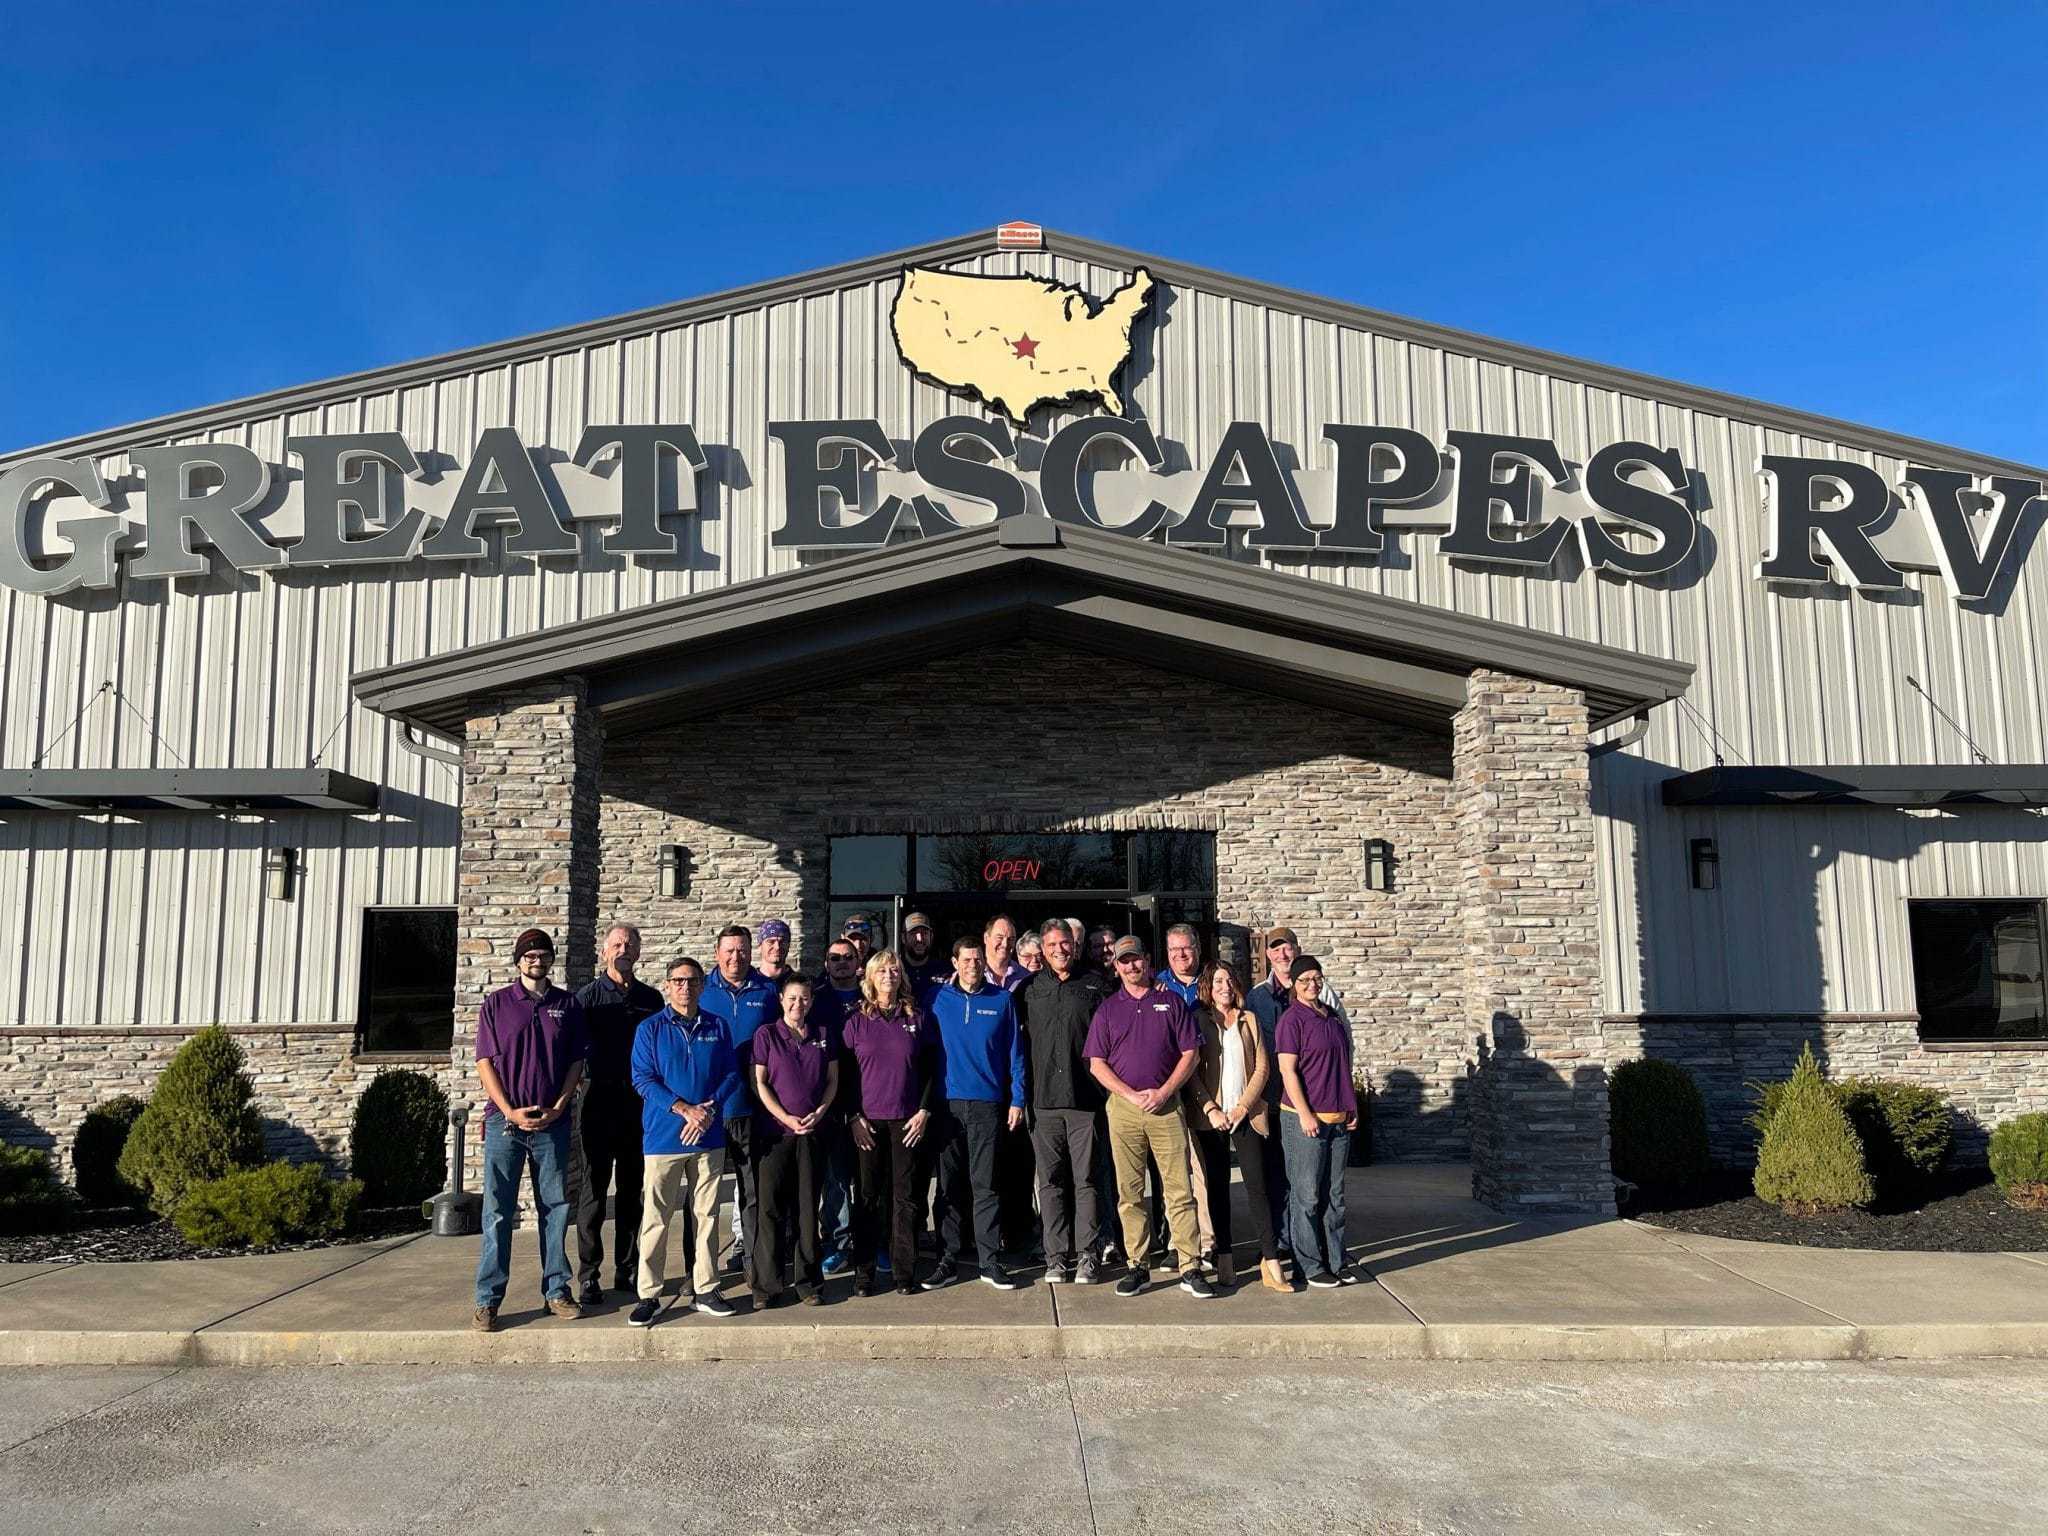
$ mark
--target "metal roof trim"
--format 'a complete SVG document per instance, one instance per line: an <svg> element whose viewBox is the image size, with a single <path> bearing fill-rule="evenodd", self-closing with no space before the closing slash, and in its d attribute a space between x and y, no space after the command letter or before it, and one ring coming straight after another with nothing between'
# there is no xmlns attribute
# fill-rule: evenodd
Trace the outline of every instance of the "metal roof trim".
<svg viewBox="0 0 2048 1536"><path fill-rule="evenodd" d="M987 229L643 309L284 388L1 453L0 468L29 457L100 455L271 416L341 397L391 390L476 368L490 367L799 298L890 275L903 267L996 253L994 230ZM1190 284L1230 297L1518 368L1560 374L1586 384L1933 465L2048 479L2047 468L1486 336L1047 229L1043 252L1127 271L1141 265L1167 283Z"/></svg>

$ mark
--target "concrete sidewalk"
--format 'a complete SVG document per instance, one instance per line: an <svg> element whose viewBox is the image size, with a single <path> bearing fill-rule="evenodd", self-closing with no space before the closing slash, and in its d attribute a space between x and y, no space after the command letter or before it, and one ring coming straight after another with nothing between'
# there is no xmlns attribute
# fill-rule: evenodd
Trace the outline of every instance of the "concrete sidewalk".
<svg viewBox="0 0 2048 1536"><path fill-rule="evenodd" d="M1100 1288L1029 1286L1006 1294L972 1282L914 1297L853 1298L848 1276L829 1283L830 1306L751 1314L738 1284L728 1289L743 1311L730 1321L672 1315L650 1330L627 1328L622 1296L573 1323L547 1317L539 1307L537 1257L529 1239L515 1251L512 1289L496 1335L477 1335L467 1327L477 1240L413 1238L294 1254L221 1260L75 1266L0 1265L0 1364L160 1365L606 1363L642 1360L1077 1359L1179 1358L1440 1360L1813 1360L2048 1355L2048 1255L1879 1253L1796 1248L1669 1233L1630 1221L1510 1221L1471 1201L1463 1165L1354 1170L1348 1184L1350 1257L1372 1282L1283 1296L1243 1282L1233 1295L1202 1303L1167 1285L1132 1300Z"/></svg>

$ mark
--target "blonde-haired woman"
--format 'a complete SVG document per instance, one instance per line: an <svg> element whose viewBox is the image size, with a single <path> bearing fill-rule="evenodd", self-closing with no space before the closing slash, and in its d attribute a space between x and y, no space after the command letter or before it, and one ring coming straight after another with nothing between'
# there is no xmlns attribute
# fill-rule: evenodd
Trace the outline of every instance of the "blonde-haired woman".
<svg viewBox="0 0 2048 1536"><path fill-rule="evenodd" d="M1261 1280L1271 1290L1292 1291L1281 1269L1264 1179L1264 1140L1274 1131L1264 1093L1272 1067L1255 1015L1245 1006L1244 987L1229 965L1215 962L1203 970L1198 987L1198 1062L1183 1091L1197 1156L1202 1159L1210 1221L1215 1237L1215 1264L1218 1283L1227 1288L1235 1283L1231 1209L1230 1153L1234 1148L1243 1174L1248 1208L1259 1235Z"/></svg>
<svg viewBox="0 0 2048 1536"><path fill-rule="evenodd" d="M911 997L906 970L896 952L884 949L867 960L860 982L861 1000L842 1026L851 1134L858 1154L858 1198L854 1217L858 1295L878 1295L877 1256L886 1247L898 1293L917 1294L915 1270L918 1207L922 1191L922 1147L938 1082L938 1036L935 1024Z"/></svg>

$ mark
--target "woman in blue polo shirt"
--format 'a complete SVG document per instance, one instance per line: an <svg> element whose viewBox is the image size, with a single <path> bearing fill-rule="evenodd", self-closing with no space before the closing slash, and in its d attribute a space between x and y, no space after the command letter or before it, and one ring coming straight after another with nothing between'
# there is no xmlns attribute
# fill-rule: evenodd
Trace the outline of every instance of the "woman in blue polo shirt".
<svg viewBox="0 0 2048 1536"><path fill-rule="evenodd" d="M751 1281L757 1306L772 1307L786 1304L783 1276L786 1223L793 1221L796 1234L796 1293L800 1302L816 1305L823 1299L818 1215L825 1159L823 1128L837 1093L839 1070L830 1031L809 1018L813 988L801 974L791 971L780 977L777 993L782 1017L760 1025L751 1042L754 1089L761 1109L755 1129L760 1185L759 1253Z"/></svg>
<svg viewBox="0 0 2048 1536"><path fill-rule="evenodd" d="M1322 966L1312 955L1297 956L1290 976L1294 1001L1278 1018L1275 1034L1275 1056L1284 1084L1280 1120L1289 1191L1289 1218L1296 1262L1312 1288L1336 1287L1346 1282L1344 1183L1351 1134L1357 1128L1358 1112L1352 1073L1352 1041L1343 1017L1322 1003Z"/></svg>

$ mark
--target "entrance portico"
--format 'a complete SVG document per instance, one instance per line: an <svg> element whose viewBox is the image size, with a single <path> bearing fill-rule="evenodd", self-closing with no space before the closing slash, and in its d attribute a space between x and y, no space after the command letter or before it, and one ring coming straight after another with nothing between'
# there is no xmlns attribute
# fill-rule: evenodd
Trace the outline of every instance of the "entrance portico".
<svg viewBox="0 0 2048 1536"><path fill-rule="evenodd" d="M814 966L828 933L834 836L1184 832L1214 837L1215 919L1226 946L1282 922L1301 931L1342 991L1383 1111L1375 1135L1396 1158L1471 1154L1474 1194L1499 1208L1529 1212L1611 1210L1593 827L1586 755L1589 732L1682 693L1689 667L1032 517L1024 517L358 676L355 691L372 708L463 744L464 786L459 884L458 1021L504 973L506 943L528 925L560 932L569 976L588 973L596 924L618 914L646 929L650 954L705 949L720 926L782 915L796 928L798 963ZM1367 841L1392 845L1392 878L1377 889L1365 869Z"/></svg>

